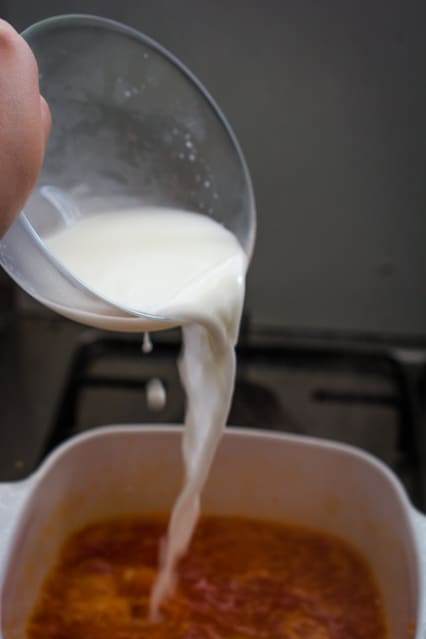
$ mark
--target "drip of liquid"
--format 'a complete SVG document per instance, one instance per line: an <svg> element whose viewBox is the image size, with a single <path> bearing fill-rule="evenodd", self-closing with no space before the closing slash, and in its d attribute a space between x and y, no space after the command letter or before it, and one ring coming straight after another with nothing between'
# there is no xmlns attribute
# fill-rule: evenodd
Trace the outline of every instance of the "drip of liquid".
<svg viewBox="0 0 426 639"><path fill-rule="evenodd" d="M235 237L221 225L202 215L169 209L144 208L139 210L123 210L84 218L74 225L50 237L46 242L52 252L72 274L97 293L119 305L174 320L183 327L183 350L178 368L188 398L182 444L185 475L183 486L172 511L167 536L162 547L159 572L151 596L150 608L151 620L159 619L161 603L173 592L177 563L187 549L200 513L200 496L225 425L233 392L235 373L235 355L234 348L238 333L244 296L246 257ZM145 320L141 317L139 329L143 330ZM159 321L157 329L164 328L164 324ZM126 323L123 319L123 330L127 330ZM84 323L83 312L80 319Z"/></svg>
<svg viewBox="0 0 426 639"><path fill-rule="evenodd" d="M153 349L153 345L150 336L149 332L145 332L144 334L142 348L143 353L147 354L152 352Z"/></svg>
<svg viewBox="0 0 426 639"><path fill-rule="evenodd" d="M146 388L146 394L147 404L150 410L155 412L160 411L164 408L166 404L167 398L166 390L161 380L157 378L153 378L147 383Z"/></svg>

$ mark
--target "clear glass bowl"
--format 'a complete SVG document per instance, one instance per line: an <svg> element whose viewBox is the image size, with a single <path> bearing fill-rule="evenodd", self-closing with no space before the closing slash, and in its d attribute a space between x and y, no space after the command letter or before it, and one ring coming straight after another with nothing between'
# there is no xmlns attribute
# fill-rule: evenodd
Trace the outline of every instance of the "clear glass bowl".
<svg viewBox="0 0 426 639"><path fill-rule="evenodd" d="M40 87L51 108L53 125L43 169L36 189L23 211L0 244L0 262L7 272L25 291L44 304L74 319L83 312L87 324L105 327L105 319L113 329L115 319L128 318L130 331L136 315L156 324L162 320L168 327L174 318L159 318L115 306L93 293L71 275L46 249L42 239L80 216L88 215L112 202L129 201L184 209L208 215L233 232L250 259L255 237L255 207L249 172L236 138L224 116L201 84L185 66L161 46L138 31L110 20L92 16L68 15L48 19L31 26L23 34L35 53L40 69Z"/></svg>

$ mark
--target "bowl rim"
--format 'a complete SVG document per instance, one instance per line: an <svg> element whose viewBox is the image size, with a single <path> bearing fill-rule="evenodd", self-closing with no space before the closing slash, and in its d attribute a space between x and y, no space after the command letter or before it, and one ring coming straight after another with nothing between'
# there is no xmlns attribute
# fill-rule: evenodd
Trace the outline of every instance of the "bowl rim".
<svg viewBox="0 0 426 639"><path fill-rule="evenodd" d="M414 508L401 482L389 466L371 453L356 446L329 439L320 439L314 436L272 431L267 429L255 428L233 425L227 425L221 440L229 438L274 441L286 441L293 444L342 453L358 458L384 475L395 491L398 496L410 510ZM181 438L184 428L182 424L169 423L145 424L130 423L128 424L116 424L97 426L89 430L73 435L51 451L38 468L25 481L31 477L36 478L40 474L44 474L48 468L54 464L70 450L84 444L87 441L140 433L144 433L145 436L159 434Z"/></svg>

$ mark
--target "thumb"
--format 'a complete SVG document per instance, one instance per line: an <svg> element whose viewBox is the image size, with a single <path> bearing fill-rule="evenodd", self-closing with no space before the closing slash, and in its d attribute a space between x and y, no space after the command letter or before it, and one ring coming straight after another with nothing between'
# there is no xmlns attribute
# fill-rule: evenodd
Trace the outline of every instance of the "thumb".
<svg viewBox="0 0 426 639"><path fill-rule="evenodd" d="M51 127L51 115L49 107L44 97L40 96L41 120L43 131L45 148L47 145Z"/></svg>

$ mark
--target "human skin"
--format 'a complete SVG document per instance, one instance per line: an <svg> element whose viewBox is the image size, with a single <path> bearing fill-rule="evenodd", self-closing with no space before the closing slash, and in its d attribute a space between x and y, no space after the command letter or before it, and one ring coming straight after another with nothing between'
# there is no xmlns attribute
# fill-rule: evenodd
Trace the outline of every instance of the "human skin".
<svg viewBox="0 0 426 639"><path fill-rule="evenodd" d="M51 118L49 108L44 98L40 95L37 63L31 49L22 37L6 22L0 19L0 237L2 237L25 204L35 185L41 169L51 125Z"/></svg>

